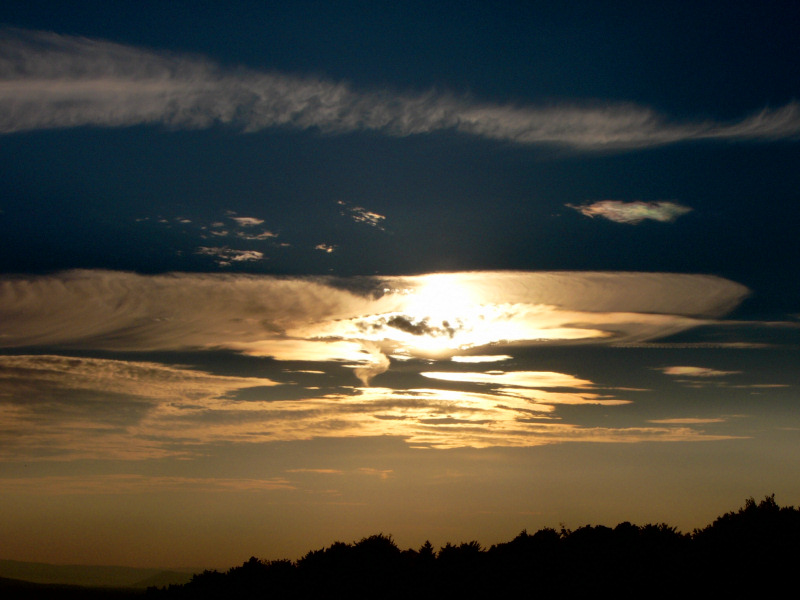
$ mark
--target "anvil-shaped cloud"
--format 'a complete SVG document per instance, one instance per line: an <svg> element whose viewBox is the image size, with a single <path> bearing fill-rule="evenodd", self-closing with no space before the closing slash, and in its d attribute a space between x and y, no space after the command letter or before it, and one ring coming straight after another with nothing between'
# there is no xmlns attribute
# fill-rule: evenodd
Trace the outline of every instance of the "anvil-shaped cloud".
<svg viewBox="0 0 800 600"><path fill-rule="evenodd" d="M469 272L412 276L339 279L178 273L150 276L108 271L72 271L54 275L4 278L0 283L0 343L1 347L52 346L89 349L164 350L225 348L280 359L336 360L358 363L382 362L375 355L391 353L443 357L472 353L480 347L521 344L640 341L675 333L724 315L749 293L744 286L715 276L648 273L543 272Z"/></svg>

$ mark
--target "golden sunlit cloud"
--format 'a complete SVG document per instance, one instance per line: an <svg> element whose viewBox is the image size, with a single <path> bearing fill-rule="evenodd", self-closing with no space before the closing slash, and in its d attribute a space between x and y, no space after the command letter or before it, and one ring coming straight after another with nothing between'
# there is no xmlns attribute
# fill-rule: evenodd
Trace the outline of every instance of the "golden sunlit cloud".
<svg viewBox="0 0 800 600"><path fill-rule="evenodd" d="M89 348L141 350L228 347L238 344L262 343L266 346L272 341L371 341L422 351L437 350L457 354L459 350L499 343L588 340L593 341L630 341L670 334L697 325L732 310L749 292L744 286L713 276L644 273L518 272L465 272L394 278L355 278L348 280L212 274L173 274L149 276L107 271L72 271L51 276L7 277L0 281L0 344L5 347L52 344Z"/></svg>
<svg viewBox="0 0 800 600"><path fill-rule="evenodd" d="M29 380L62 388L90 390L143 397L152 400L191 403L210 400L240 389L279 385L268 378L220 376L183 368L171 367L156 363L87 358L76 358L48 355L12 355L0 357L0 379L3 383L4 396L26 387Z"/></svg>
<svg viewBox="0 0 800 600"><path fill-rule="evenodd" d="M621 399L605 394L586 392L559 392L547 391L535 388L522 388L518 387L506 388L501 387L494 390L495 393L507 396L522 398L545 405L603 405L610 406L617 405L628 404L632 401Z"/></svg>
<svg viewBox="0 0 800 600"><path fill-rule="evenodd" d="M739 374L741 371L723 371L704 367L688 366L672 366L659 369L665 374L674 376L695 377L705 378L710 377L722 377L730 375Z"/></svg>
<svg viewBox="0 0 800 600"><path fill-rule="evenodd" d="M579 379L572 376L559 373L550 372L514 371L509 372L501 371L489 371L481 373L449 372L424 372L420 374L426 377L443 380L476 383L484 383L503 386L526 387L534 388L547 387L586 388L593 385L591 381Z"/></svg>
<svg viewBox="0 0 800 600"><path fill-rule="evenodd" d="M482 272L344 279L194 274L141 275L100 271L73 271L49 276L7 277L0 280L0 345L7 348L42 347L129 351L228 350L287 361L334 362L350 368L365 386L391 367L391 357L459 358L463 363L507 360L508 354L495 354L498 348L532 344L636 342L675 333L722 316L749 293L743 286L717 277L652 273ZM607 431L561 422L556 412L561 405L622 405L631 400L598 392L595 383L565 373L526 371L447 372L433 369L421 375L438 383L482 386L480 391L433 389L337 388L329 395L306 387L304 399L259 398L258 388L276 385L266 378L223 377L175 366L97 359L26 355L0 358L4 395L0 399L4 458L102 458L134 459L191 455L205 444L307 440L323 437L396 436L415 446L437 448L539 445L572 440L709 439L690 427ZM247 401L236 400L237 392L250 388Z"/></svg>
<svg viewBox="0 0 800 600"><path fill-rule="evenodd" d="M512 359L513 357L509 355L458 355L451 358L452 361L462 363L482 363L501 362Z"/></svg>
<svg viewBox="0 0 800 600"><path fill-rule="evenodd" d="M388 436L400 438L413 447L437 448L509 446L523 447L571 441L686 441L728 438L709 436L682 422L676 427L619 429L589 428L563 422L555 413L559 405L622 405L630 401L591 392L592 382L565 374L526 372L468 374L460 380L489 386L481 392L430 388L400 389L368 387L315 396L311 389L303 399L277 399L273 396L259 396L257 390L274 383L260 378L221 377L184 369L118 361L50 356L3 356L0 365L4 394L0 399L0 436L4 441L0 454L3 460L139 459L195 456L210 444L243 444L335 438ZM234 392L248 388L255 391L245 399L237 399ZM558 390L543 390L529 386L550 387Z"/></svg>
<svg viewBox="0 0 800 600"><path fill-rule="evenodd" d="M537 406L542 407L557 405L579 405L592 404L612 406L631 403L630 401L607 395L586 391L595 388L593 382L562 373L548 372L514 371L510 372L498 371L488 371L483 373L455 372L421 372L420 375L437 380L480 384L491 387L492 393L533 403ZM540 388L562 388L562 391L547 391ZM529 410L532 406L526 405Z"/></svg>
<svg viewBox="0 0 800 600"><path fill-rule="evenodd" d="M476 355L482 348L555 343L635 343L669 335L707 323L731 310L749 293L745 287L717 276L641 273L543 272L474 272L395 277L337 279L177 273L151 276L105 271L72 271L49 276L9 277L0 280L0 346L7 348L54 345L64 348L137 351L225 349L282 360L335 361L350 364L364 384L390 367L389 356L445 358Z"/></svg>
<svg viewBox="0 0 800 600"><path fill-rule="evenodd" d="M245 227L250 227L263 224L264 220L259 218L249 217L229 216L229 219L233 220L239 225Z"/></svg>
<svg viewBox="0 0 800 600"><path fill-rule="evenodd" d="M250 356L272 357L286 361L343 362L359 364L372 362L372 355L364 345L358 341L345 341L333 340L329 341L308 339L268 339L263 341L247 342L233 342L225 345L225 347Z"/></svg>
<svg viewBox="0 0 800 600"><path fill-rule="evenodd" d="M167 430L179 430L190 439L218 442L225 441L250 442L307 440L323 437L397 436L416 447L439 448L510 446L523 447L570 441L606 441L603 428L588 429L551 418L555 407L531 399L500 394L428 389L393 390L386 388L362 388L354 394L336 394L299 401L252 403L250 418L244 422L226 417L225 411L202 411L162 414L152 423ZM644 427L627 433L623 428L608 432L613 441L670 440L707 439L703 433L690 429L653 429Z"/></svg>

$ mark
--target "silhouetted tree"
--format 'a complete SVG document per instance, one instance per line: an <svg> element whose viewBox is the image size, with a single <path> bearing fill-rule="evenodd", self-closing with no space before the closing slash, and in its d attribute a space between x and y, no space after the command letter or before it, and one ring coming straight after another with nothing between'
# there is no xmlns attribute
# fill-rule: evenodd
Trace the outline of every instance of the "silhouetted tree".
<svg viewBox="0 0 800 600"><path fill-rule="evenodd" d="M430 541L426 540L424 544L420 548L418 552L419 557L422 561L431 562L435 560L435 552L433 547Z"/></svg>
<svg viewBox="0 0 800 600"><path fill-rule="evenodd" d="M710 525L694 532L695 552L705 562L706 568L738 590L759 588L780 589L779 582L789 583L800 558L800 511L792 507L779 508L772 494L757 503L751 496L737 512L729 512L719 517ZM702 579L702 575L695 572L694 579Z"/></svg>
<svg viewBox="0 0 800 600"><path fill-rule="evenodd" d="M326 548L310 551L295 563L287 560L264 562L254 557L225 573L206 571L193 577L187 585L148 590L149 594L182 599L252 598L271 599L366 598L432 600L507 597L530 595L572 597L613 593L615 598L636 598L649 595L699 594L740 596L751 591L780 593L781 588L794 582L794 570L800 558L800 511L792 507L779 508L772 495L757 503L751 497L740 510L724 514L708 526L688 536L663 523L640 526L624 521L613 528L587 525L574 530L544 528L531 535L525 529L512 540L484 549L476 540L455 545L447 542L436 554L429 540L418 549L400 550L391 536L379 534L363 538L352 544L337 542Z"/></svg>

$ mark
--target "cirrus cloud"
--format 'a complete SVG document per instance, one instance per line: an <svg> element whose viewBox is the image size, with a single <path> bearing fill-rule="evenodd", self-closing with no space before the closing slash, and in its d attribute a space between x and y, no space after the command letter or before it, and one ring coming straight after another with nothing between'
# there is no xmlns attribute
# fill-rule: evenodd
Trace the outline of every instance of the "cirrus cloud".
<svg viewBox="0 0 800 600"><path fill-rule="evenodd" d="M450 130L489 139L524 144L548 144L582 150L600 150L638 148L702 139L755 140L796 139L800 133L800 104L793 102L776 109L764 109L753 115L730 123L707 121L674 122L650 109L630 103L612 103L523 106L495 104L437 92L418 94L355 90L346 83L241 68L228 70L205 58L149 50L96 39L6 28L0 42L0 129L1 133L83 126L120 127L155 123L176 128L204 128L220 123L249 132L276 127L319 130L332 133L372 130L396 137ZM378 214L369 214L366 222L377 224Z"/></svg>

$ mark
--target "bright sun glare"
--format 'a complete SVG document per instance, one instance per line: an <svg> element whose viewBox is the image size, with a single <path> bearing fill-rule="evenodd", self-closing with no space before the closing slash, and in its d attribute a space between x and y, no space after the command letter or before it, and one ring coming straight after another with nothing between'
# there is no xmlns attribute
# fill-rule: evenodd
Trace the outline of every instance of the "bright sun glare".
<svg viewBox="0 0 800 600"><path fill-rule="evenodd" d="M591 328L565 326L564 313L555 307L529 303L497 303L487 296L485 284L473 274L446 273L422 276L417 280L418 287L405 291L405 299L398 313L384 322L389 326L382 328L381 333L402 344L408 352L435 355L451 353L502 342L580 339L591 337L604 337L605 333Z"/></svg>
<svg viewBox="0 0 800 600"><path fill-rule="evenodd" d="M439 353L472 345L472 341L468 340L470 332L474 331L474 326L481 317L481 306L471 286L465 285L454 274L434 274L423 277L419 287L408 296L402 312L414 323L423 324L427 327L424 333L408 336L406 341L413 350L432 353Z"/></svg>
<svg viewBox="0 0 800 600"><path fill-rule="evenodd" d="M419 288L410 294L404 310L411 316L418 319L428 318L432 321L446 321L456 315L461 316L476 310L479 304L473 289L459 281L457 277L453 275L434 274L425 276Z"/></svg>

